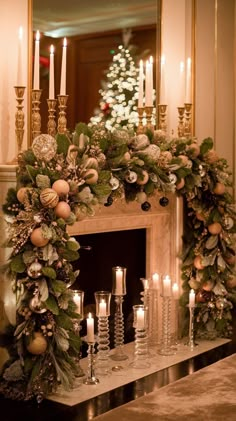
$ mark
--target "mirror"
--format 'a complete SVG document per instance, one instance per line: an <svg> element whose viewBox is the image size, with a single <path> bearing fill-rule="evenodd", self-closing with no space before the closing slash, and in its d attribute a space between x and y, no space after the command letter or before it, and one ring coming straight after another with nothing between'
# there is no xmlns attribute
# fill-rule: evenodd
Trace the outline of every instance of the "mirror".
<svg viewBox="0 0 236 421"><path fill-rule="evenodd" d="M112 2L92 0L83 1L75 0L67 2L60 0L32 0L33 4L32 11L33 31L39 30L41 34L40 45L40 87L42 91L40 111L42 120L41 131L47 133L47 121L48 115L47 102L49 87L49 48L52 43L55 48L55 95L59 94L60 85L61 63L63 37L67 37L67 69L66 92L69 96L67 110L67 129L73 130L77 122L82 121L88 123L90 119L96 112L100 105L101 96L99 91L106 82L106 73L120 44L125 44L131 48L132 55L137 65L141 57L145 59L151 55L154 57L154 75L155 85L158 78L160 43L160 7L161 0L117 0ZM131 31L130 41L128 39Z"/></svg>

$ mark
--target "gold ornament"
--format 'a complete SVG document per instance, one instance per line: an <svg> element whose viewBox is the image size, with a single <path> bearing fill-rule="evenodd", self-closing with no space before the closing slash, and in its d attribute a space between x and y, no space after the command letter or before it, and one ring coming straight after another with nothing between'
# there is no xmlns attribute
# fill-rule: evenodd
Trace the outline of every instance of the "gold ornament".
<svg viewBox="0 0 236 421"><path fill-rule="evenodd" d="M48 244L49 240L43 236L41 228L39 227L40 228L35 228L31 234L30 239L32 243L32 244L38 247L43 247Z"/></svg>
<svg viewBox="0 0 236 421"><path fill-rule="evenodd" d="M59 196L63 195L67 195L68 194L70 190L70 186L69 186L68 182L62 179L59 179L54 182L52 186L52 189L56 191L56 192Z"/></svg>
<svg viewBox="0 0 236 421"><path fill-rule="evenodd" d="M44 207L53 208L57 205L59 201L59 197L56 191L50 188L47 188L43 190L40 195L40 200L42 204Z"/></svg>
<svg viewBox="0 0 236 421"><path fill-rule="evenodd" d="M17 198L20 203L23 203L27 192L29 189L25 187L21 187L17 192Z"/></svg>
<svg viewBox="0 0 236 421"><path fill-rule="evenodd" d="M33 338L27 347L27 349L31 354L36 355L40 355L44 353L46 351L47 347L47 342L45 338L42 334L41 332L35 332Z"/></svg>
<svg viewBox="0 0 236 421"><path fill-rule="evenodd" d="M66 219L70 216L71 210L71 209L67 202L64 201L60 201L57 205L54 210L57 217L61 218Z"/></svg>
<svg viewBox="0 0 236 421"><path fill-rule="evenodd" d="M222 231L222 227L220 223L216 222L213 223L208 226L208 230L212 235L216 235L220 233Z"/></svg>
<svg viewBox="0 0 236 421"><path fill-rule="evenodd" d="M221 195L225 193L225 185L219 182L217 183L216 184L213 190L214 194L219 195Z"/></svg>
<svg viewBox="0 0 236 421"><path fill-rule="evenodd" d="M202 256L198 255L199 256L196 256L193 263L195 268L199 270L205 269L204 268L204 266L202 264Z"/></svg>
<svg viewBox="0 0 236 421"><path fill-rule="evenodd" d="M37 159L42 160L46 162L48 162L55 156L57 149L57 144L56 140L50 135L48 134L41 134L35 138L32 144L32 148L33 152Z"/></svg>
<svg viewBox="0 0 236 421"><path fill-rule="evenodd" d="M148 182L149 176L148 172L144 170L142 170L142 177L137 179L137 184L142 185L146 184Z"/></svg>

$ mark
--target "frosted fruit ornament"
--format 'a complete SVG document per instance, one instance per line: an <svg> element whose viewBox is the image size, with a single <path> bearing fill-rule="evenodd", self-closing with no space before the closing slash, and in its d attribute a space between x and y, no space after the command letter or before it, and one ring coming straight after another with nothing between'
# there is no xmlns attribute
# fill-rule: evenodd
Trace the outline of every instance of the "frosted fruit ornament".
<svg viewBox="0 0 236 421"><path fill-rule="evenodd" d="M95 184L97 182L98 178L98 173L96 169L91 168L87 170L84 175L84 178L87 184Z"/></svg>
<svg viewBox="0 0 236 421"><path fill-rule="evenodd" d="M17 192L17 198L20 203L23 203L25 199L27 192L29 189L25 187L21 187Z"/></svg>
<svg viewBox="0 0 236 421"><path fill-rule="evenodd" d="M38 228L35 228L31 234L30 239L32 244L36 246L37 247L43 247L48 244L49 240L43 236L42 230L39 226Z"/></svg>
<svg viewBox="0 0 236 421"><path fill-rule="evenodd" d="M58 179L60 180L57 180L53 183L52 188L59 196L67 195L68 194L70 190L70 186L69 186L68 182L62 179Z"/></svg>
<svg viewBox="0 0 236 421"><path fill-rule="evenodd" d="M33 337L29 344L28 343L27 349L31 354L36 355L40 355L44 353L46 351L47 347L47 341L41 332L35 332Z"/></svg>
<svg viewBox="0 0 236 421"><path fill-rule="evenodd" d="M59 197L56 191L50 188L43 189L40 195L40 200L43 206L47 208L53 208L57 205L59 201Z"/></svg>
<svg viewBox="0 0 236 421"><path fill-rule="evenodd" d="M54 211L57 217L61 218L66 219L70 216L71 210L71 209L67 202L63 201L60 201L55 208Z"/></svg>

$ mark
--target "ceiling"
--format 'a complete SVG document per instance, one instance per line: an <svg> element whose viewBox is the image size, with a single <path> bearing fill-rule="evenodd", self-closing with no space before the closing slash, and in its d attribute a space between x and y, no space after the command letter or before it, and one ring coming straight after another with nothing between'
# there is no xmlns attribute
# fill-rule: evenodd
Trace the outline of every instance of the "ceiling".
<svg viewBox="0 0 236 421"><path fill-rule="evenodd" d="M158 0L70 0L32 0L33 4L33 29L38 30L48 36L55 37L71 36L89 33L103 32L115 29L124 29L156 23L157 9L157 4Z"/></svg>

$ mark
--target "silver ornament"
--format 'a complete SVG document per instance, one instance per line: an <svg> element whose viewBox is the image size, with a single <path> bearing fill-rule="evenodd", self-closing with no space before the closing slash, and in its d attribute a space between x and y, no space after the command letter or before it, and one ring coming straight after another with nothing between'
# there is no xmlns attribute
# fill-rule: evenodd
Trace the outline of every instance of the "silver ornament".
<svg viewBox="0 0 236 421"><path fill-rule="evenodd" d="M35 313L41 314L42 313L46 312L47 310L44 306L40 299L39 299L38 295L36 295L30 300L29 304L29 308Z"/></svg>
<svg viewBox="0 0 236 421"><path fill-rule="evenodd" d="M125 177L126 181L129 183L134 183L136 182L138 177L137 176L136 172L132 171L129 171Z"/></svg>
<svg viewBox="0 0 236 421"><path fill-rule="evenodd" d="M42 160L46 162L48 162L55 156L57 149L57 143L55 139L50 135L46 134L41 134L35 138L32 144L32 148L33 152L37 159Z"/></svg>
<svg viewBox="0 0 236 421"><path fill-rule="evenodd" d="M36 261L32 263L27 270L27 272L28 276L34 279L35 279L39 278L42 274L42 265L38 262Z"/></svg>
<svg viewBox="0 0 236 421"><path fill-rule="evenodd" d="M176 175L174 174L170 174L169 176L170 184L174 184L173 185L176 183L177 179Z"/></svg>
<svg viewBox="0 0 236 421"><path fill-rule="evenodd" d="M112 190L116 190L119 186L119 180L115 177L111 177L110 181L109 182L111 186Z"/></svg>
<svg viewBox="0 0 236 421"><path fill-rule="evenodd" d="M204 177L206 175L206 171L204 170L202 165L199 165L199 173L201 177Z"/></svg>
<svg viewBox="0 0 236 421"><path fill-rule="evenodd" d="M155 183L158 181L157 175L154 173L150 173L149 178L150 176L151 181Z"/></svg>
<svg viewBox="0 0 236 421"><path fill-rule="evenodd" d="M230 217L226 216L224 219L225 229L229 230L233 227L234 223L233 219Z"/></svg>

